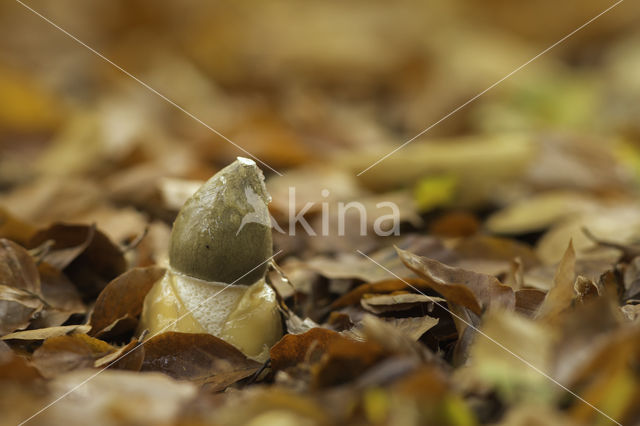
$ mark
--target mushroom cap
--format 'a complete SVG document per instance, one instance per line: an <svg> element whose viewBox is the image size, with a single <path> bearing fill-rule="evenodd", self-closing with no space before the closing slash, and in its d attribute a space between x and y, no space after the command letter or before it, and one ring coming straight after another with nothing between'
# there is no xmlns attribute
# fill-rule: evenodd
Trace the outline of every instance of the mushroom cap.
<svg viewBox="0 0 640 426"><path fill-rule="evenodd" d="M271 222L267 205L271 199L266 189L262 172L253 160L238 157L238 159L218 172L197 190L195 194L185 202L173 225L169 250L169 263L173 269L187 275L207 281L249 285L264 277L268 266L266 260L272 256Z"/></svg>

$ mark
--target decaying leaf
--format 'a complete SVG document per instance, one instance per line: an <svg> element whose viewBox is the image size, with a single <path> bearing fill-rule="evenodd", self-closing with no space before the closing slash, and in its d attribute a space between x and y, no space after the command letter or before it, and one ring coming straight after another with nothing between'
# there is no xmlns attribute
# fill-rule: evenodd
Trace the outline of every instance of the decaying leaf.
<svg viewBox="0 0 640 426"><path fill-rule="evenodd" d="M424 346L415 343L427 330L438 324L438 319L426 316L417 318L400 318L383 320L372 315L365 315L362 320L360 332L367 341L375 343L379 345L390 353L415 356L422 360L430 360L435 359Z"/></svg>
<svg viewBox="0 0 640 426"><path fill-rule="evenodd" d="M1 337L2 340L45 340L50 338L62 336L75 333L85 333L85 334L91 330L91 326L87 325L69 325L65 326L59 326L14 332Z"/></svg>
<svg viewBox="0 0 640 426"><path fill-rule="evenodd" d="M370 297L364 297L360 302L362 307L366 310L375 314L379 314L387 312L393 312L409 310L417 306L423 306L426 312L433 309L434 303L446 303L445 299L439 297L427 296L422 294L404 293L393 293L386 295L364 295Z"/></svg>
<svg viewBox="0 0 640 426"><path fill-rule="evenodd" d="M137 371L141 369L145 356L145 350L143 345L138 340L134 338L129 343L110 353L102 357L95 360L94 367L99 368L110 368Z"/></svg>
<svg viewBox="0 0 640 426"><path fill-rule="evenodd" d="M36 367L44 377L51 378L66 372L78 369L93 367L96 360L116 350L114 347L103 341L93 338L81 333L48 338L33 354L33 362Z"/></svg>
<svg viewBox="0 0 640 426"><path fill-rule="evenodd" d="M422 278L433 284L433 289L441 293L446 299L464 306L477 313L490 307L500 307L508 309L513 309L515 305L515 297L511 288L502 284L497 278L487 275L448 266L435 260L417 256L405 250L397 249L399 255L407 267L412 270ZM461 303L449 296L455 292L457 296L464 294L462 287L470 291L465 294L463 299L465 303ZM448 294L441 292L445 290Z"/></svg>
<svg viewBox="0 0 640 426"><path fill-rule="evenodd" d="M40 277L38 273L38 269L32 256L21 246L7 239L0 239L0 285L11 287L35 294L40 294Z"/></svg>
<svg viewBox="0 0 640 426"><path fill-rule="evenodd" d="M46 304L43 310L32 324L34 328L59 326L69 319L70 315L86 313L87 309L82 301L78 291L64 273L45 262L41 262L38 267L41 283L41 291L42 297Z"/></svg>
<svg viewBox="0 0 640 426"><path fill-rule="evenodd" d="M144 343L145 356L141 371L157 371L162 372L176 379L189 380L199 384L206 384L211 391L222 390L228 386L256 372L261 365L257 362L250 360L235 347L216 337L208 334L200 334L169 332L165 332L150 339Z"/></svg>
<svg viewBox="0 0 640 426"><path fill-rule="evenodd" d="M36 314L41 311L44 305L40 297L29 292L0 284L0 336L18 330L26 328L33 319Z"/></svg>
<svg viewBox="0 0 640 426"><path fill-rule="evenodd" d="M36 233L30 241L30 247L36 247L48 241L53 241L54 244L42 260L63 271L67 275L80 291L84 300L96 297L108 282L124 272L126 268L126 262L122 251L104 234L93 226L64 224L58 223Z"/></svg>
<svg viewBox="0 0 640 426"><path fill-rule="evenodd" d="M148 267L146 268L135 268L128 271L109 283L100 294L93 309L90 322L92 328L91 335L98 337L105 335L115 336L134 329L137 324L137 317L141 314L144 298L155 282L163 276L165 269L158 267Z"/></svg>
<svg viewBox="0 0 640 426"><path fill-rule="evenodd" d="M334 301L330 307L334 309L350 305L359 304L364 294L384 294L411 288L406 284L408 283L419 288L424 286L423 281L415 278L408 278L404 280L391 279L393 280L386 280L370 283L362 284L349 292L343 295Z"/></svg>

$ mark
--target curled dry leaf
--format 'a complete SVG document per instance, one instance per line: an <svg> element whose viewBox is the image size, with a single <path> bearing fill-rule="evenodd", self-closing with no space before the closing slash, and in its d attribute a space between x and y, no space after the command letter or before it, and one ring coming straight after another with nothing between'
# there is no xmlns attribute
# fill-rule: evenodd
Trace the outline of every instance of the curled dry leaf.
<svg viewBox="0 0 640 426"><path fill-rule="evenodd" d="M128 344L94 361L94 367L99 368L106 367L125 370L138 371L141 369L145 355L144 347L138 340L134 338Z"/></svg>
<svg viewBox="0 0 640 426"><path fill-rule="evenodd" d="M18 330L26 328L30 323L34 317L44 306L40 297L21 289L0 285L0 336Z"/></svg>
<svg viewBox="0 0 640 426"><path fill-rule="evenodd" d="M423 284L422 280L411 278L407 278L403 280L394 279L362 284L335 300L331 305L331 309L335 309L360 303L362 297L366 294L383 294L410 288L407 284L408 283L414 286L419 287Z"/></svg>
<svg viewBox="0 0 640 426"><path fill-rule="evenodd" d="M0 239L0 285L11 287L35 294L40 294L40 278L38 273L38 269L32 256L21 246L7 239Z"/></svg>
<svg viewBox="0 0 640 426"><path fill-rule="evenodd" d="M42 310L44 304L40 295L41 289L40 278L37 267L33 258L23 247L7 239L0 239L0 335L26 328L34 318L36 314Z"/></svg>
<svg viewBox="0 0 640 426"><path fill-rule="evenodd" d="M29 330L19 331L2 336L1 340L45 340L50 338L62 336L74 333L81 333L85 334L92 328L88 325L69 325L65 326L58 326Z"/></svg>
<svg viewBox="0 0 640 426"><path fill-rule="evenodd" d="M445 299L439 297L427 296L422 294L406 293L393 293L385 295L373 295L365 294L360 303L364 309L375 314L380 314L390 312L406 311L422 305L425 311L429 311L433 309L434 303L446 303Z"/></svg>
<svg viewBox="0 0 640 426"><path fill-rule="evenodd" d="M30 247L36 247L50 240L54 242L53 246L44 256L42 260L63 271L71 280L79 290L86 301L95 298L110 280L125 272L127 264L123 253L106 235L93 226L64 224L58 223L36 233L30 241Z"/></svg>
<svg viewBox="0 0 640 426"><path fill-rule="evenodd" d="M358 376L386 355L386 351L376 343L357 341L331 330L320 328L314 328L302 334L296 335L286 335L275 345L271 349L272 368L276 371L283 370L303 364L313 365L313 384L320 387L328 386L346 382Z"/></svg>
<svg viewBox="0 0 640 426"><path fill-rule="evenodd" d="M53 246L42 256L41 260L48 263L59 270L63 270L87 249L94 237L96 230L95 226L55 224L48 228L39 231L30 239L30 247L37 247L49 241L53 242Z"/></svg>
<svg viewBox="0 0 640 426"><path fill-rule="evenodd" d="M176 379L189 380L201 384L205 384L210 391L218 391L256 372L261 364L248 358L232 345L210 334L205 334L170 332L166 332L153 337L144 343L145 356L141 371L157 371L162 372Z"/></svg>
<svg viewBox="0 0 640 426"><path fill-rule="evenodd" d="M468 308L477 314L490 307L499 307L512 310L515 306L515 298L513 290L508 286L504 285L495 277L448 266L435 260L422 257L396 247L398 254L407 267L413 271L430 284L433 289L441 294L448 300Z"/></svg>
<svg viewBox="0 0 640 426"><path fill-rule="evenodd" d="M53 327L61 325L72 315L85 313L88 310L82 301L78 291L64 273L45 262L43 262L38 265L41 283L41 293L46 305L44 309L32 323L32 328L40 328Z"/></svg>
<svg viewBox="0 0 640 426"><path fill-rule="evenodd" d="M105 287L98 297L91 316L90 323L92 327L91 336L99 336L105 335L116 336L136 328L137 322L137 317L141 314L144 298L155 282L161 278L165 272L164 268L152 266L144 268L133 268L112 281Z"/></svg>
<svg viewBox="0 0 640 426"><path fill-rule="evenodd" d="M366 340L377 344L390 353L414 356L421 360L427 360L434 359L433 354L425 347L415 342L427 331L439 323L438 319L429 317L388 319L384 320L373 315L367 314L362 318L360 333L364 336Z"/></svg>
<svg viewBox="0 0 640 426"><path fill-rule="evenodd" d="M369 282L383 281L389 278L389 273L378 265L358 254L343 254L336 259L332 259L322 256L315 257L305 263L306 267L316 271L325 277L333 279L348 278L354 278ZM443 261L451 261L455 259L455 255L450 249L446 248L438 238L430 237L420 237L413 235L409 235L397 243L400 248L425 256ZM385 247L368 255L374 260L400 277L409 275L393 247Z"/></svg>

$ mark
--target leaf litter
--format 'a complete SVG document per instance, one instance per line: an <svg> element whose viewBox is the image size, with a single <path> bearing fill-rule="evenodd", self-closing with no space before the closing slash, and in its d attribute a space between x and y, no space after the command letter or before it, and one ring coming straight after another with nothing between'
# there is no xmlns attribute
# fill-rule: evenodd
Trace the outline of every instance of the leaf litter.
<svg viewBox="0 0 640 426"><path fill-rule="evenodd" d="M301 6L290 0L270 4L244 1L236 5L189 2L176 9L168 4L154 5L154 13L117 2L66 10L68 22L84 22L112 59L284 174L264 171L272 200L274 250L284 249L266 280L276 290L285 334L270 350L267 362L254 362L229 343L208 334L165 332L150 337L138 328L145 295L166 270L169 233L178 209L198 186L240 153L160 100L138 94L135 83L87 64L86 53L51 36L50 29L12 5L0 5L0 103L12 106L0 109L0 410L3 424L26 424L281 425L528 425L637 424L640 420L640 210L637 203L640 180L638 45L639 6L629 3L624 13L610 13L530 64L525 74L509 79L366 172L359 173L513 69L514 59L527 56L601 11L601 3L571 1L564 14L549 0L526 6L493 0L424 4L403 0L398 8L382 2L328 2ZM373 235L380 201L399 205L399 234ZM338 235L339 204L360 201L364 211L350 211L344 235ZM288 214L310 205L303 217L318 234L310 237Z"/></svg>

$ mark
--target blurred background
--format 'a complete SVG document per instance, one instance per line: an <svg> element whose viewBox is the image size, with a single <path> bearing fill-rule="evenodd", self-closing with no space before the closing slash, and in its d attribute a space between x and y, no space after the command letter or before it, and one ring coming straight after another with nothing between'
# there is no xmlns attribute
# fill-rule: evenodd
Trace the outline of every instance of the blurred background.
<svg viewBox="0 0 640 426"><path fill-rule="evenodd" d="M215 2L192 0L178 2L135 0L32 0L27 4L284 175L263 166L273 198L272 211L286 227L287 187L297 186L296 204L322 200L321 189L330 189L329 201L391 199L402 207L403 226L415 229L432 225L430 213L453 209L459 214L429 228L445 235L476 232L480 226L499 234L525 234L547 228L571 212L615 207L616 215L600 228L609 236L623 240L634 238L640 219L634 211L640 154L640 3L625 1L375 167L355 175L613 4L608 1L584 0L517 2L503 0L298 2L293 0ZM5 236L20 222L20 233L58 221L95 223L117 242L130 240L149 224L152 247L163 247L175 212L192 189L243 152L73 40L18 3L9 0L0 5L0 203ZM275 242L285 248L329 252L355 246L354 242L331 239L314 242L280 238ZM558 244L538 249L542 260L556 262L566 245L566 232ZM540 201L533 218L527 205L514 212L505 208L532 199ZM628 226L623 234L612 232L610 225Z"/></svg>

